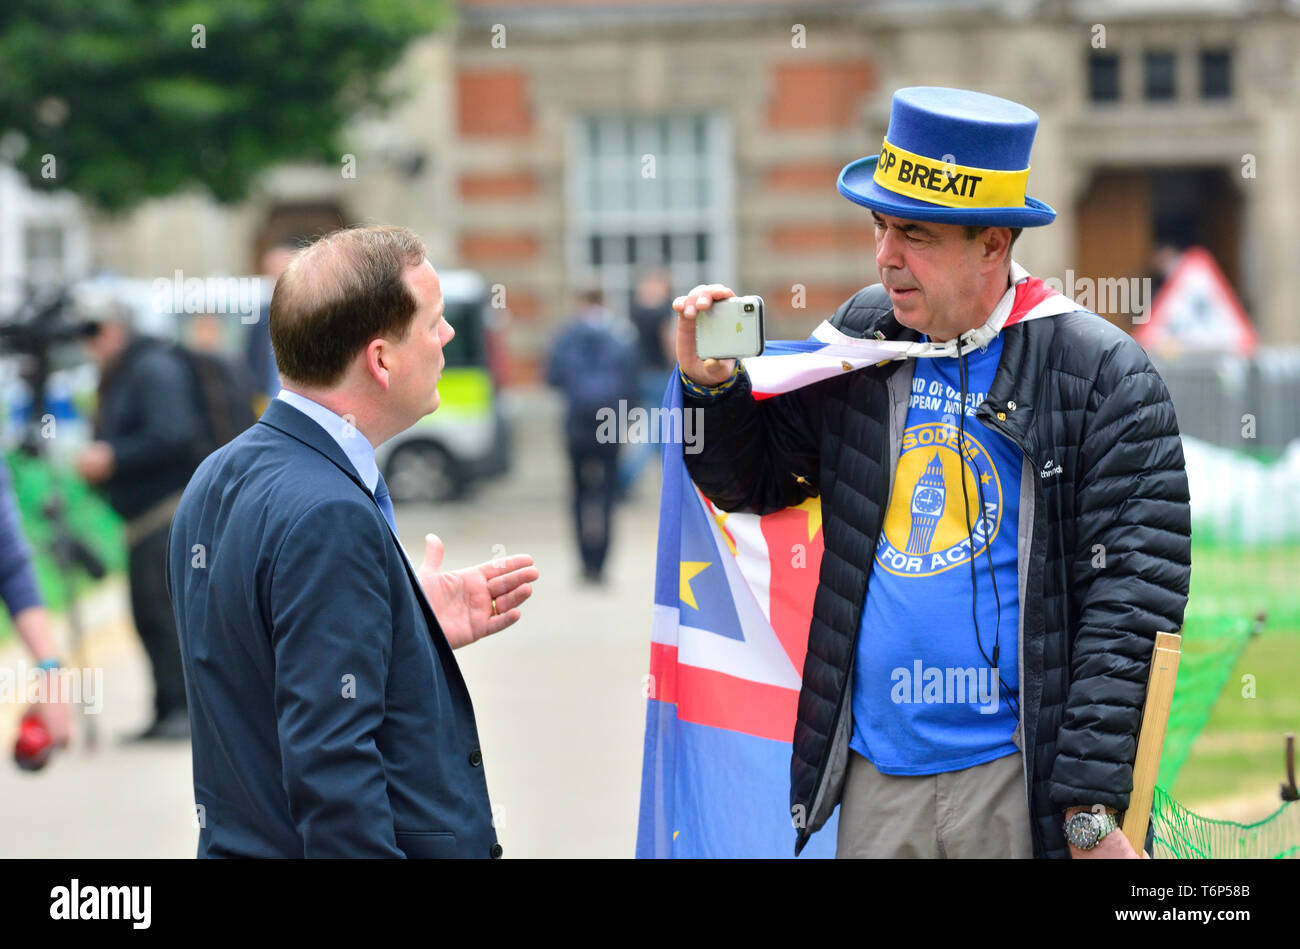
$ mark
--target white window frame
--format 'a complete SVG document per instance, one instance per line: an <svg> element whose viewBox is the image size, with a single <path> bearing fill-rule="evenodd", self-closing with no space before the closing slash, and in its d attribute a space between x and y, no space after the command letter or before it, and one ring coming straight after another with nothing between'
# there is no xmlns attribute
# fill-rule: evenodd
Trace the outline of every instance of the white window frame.
<svg viewBox="0 0 1300 949"><path fill-rule="evenodd" d="M680 241L691 240L686 233L706 233L708 249L705 261L680 259L669 263L674 293L684 293L699 281L733 284L735 269L734 176L732 128L728 115L723 113L699 110L664 113L592 112L575 115L569 125L566 185L568 234L566 245L566 263L572 289L595 283L602 288L607 304L616 314L626 315L626 303L640 273L657 265L652 261L604 260L594 267L588 258L591 237L654 239L676 232ZM644 123L665 121L678 123L678 129L698 118L704 121L705 140L703 169L709 183L709 206L697 210L636 208L593 208L588 193L598 172L605 171L599 181L611 180L610 171L625 163L632 186L642 176ZM606 130L630 123L633 134L633 155L592 155L587 146L587 131L591 122L603 123ZM655 179L674 188L673 165L681 153L655 154Z"/></svg>

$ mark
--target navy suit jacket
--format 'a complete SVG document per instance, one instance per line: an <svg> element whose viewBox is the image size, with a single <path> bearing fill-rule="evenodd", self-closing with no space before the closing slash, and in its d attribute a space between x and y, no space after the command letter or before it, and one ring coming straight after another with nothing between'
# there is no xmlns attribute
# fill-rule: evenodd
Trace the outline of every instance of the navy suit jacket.
<svg viewBox="0 0 1300 949"><path fill-rule="evenodd" d="M499 855L471 701L451 649L381 511L338 443L314 421L282 400L273 400L258 423L204 460L185 491L171 528L168 553L168 589L176 616L188 694L200 857L486 857Z"/></svg>

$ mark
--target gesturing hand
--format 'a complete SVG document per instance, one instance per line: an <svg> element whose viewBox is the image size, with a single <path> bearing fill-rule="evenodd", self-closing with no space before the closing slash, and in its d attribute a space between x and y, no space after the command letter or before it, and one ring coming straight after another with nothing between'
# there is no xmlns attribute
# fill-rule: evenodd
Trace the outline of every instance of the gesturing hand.
<svg viewBox="0 0 1300 949"><path fill-rule="evenodd" d="M518 621L521 615L519 607L533 592L531 584L540 576L532 557L525 554L514 555L454 571L441 571L444 544L435 534L427 534L425 558L418 572L420 583L451 647L455 649L502 630Z"/></svg>

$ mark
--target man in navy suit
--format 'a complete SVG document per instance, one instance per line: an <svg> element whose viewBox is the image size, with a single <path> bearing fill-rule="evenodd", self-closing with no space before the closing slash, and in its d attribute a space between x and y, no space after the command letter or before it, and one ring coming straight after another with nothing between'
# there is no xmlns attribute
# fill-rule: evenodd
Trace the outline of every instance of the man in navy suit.
<svg viewBox="0 0 1300 949"><path fill-rule="evenodd" d="M375 463L373 448L437 408L443 348L454 334L443 313L439 280L418 237L401 227L368 227L334 232L298 254L275 287L270 310L271 337L284 387L255 426L204 460L183 494L168 540L168 589L175 610L188 692L200 857L498 857L502 851L495 834L473 710L452 650L515 623L539 573L524 554L453 572L441 571L442 543L428 534L424 564L417 573L399 543L387 489Z"/></svg>

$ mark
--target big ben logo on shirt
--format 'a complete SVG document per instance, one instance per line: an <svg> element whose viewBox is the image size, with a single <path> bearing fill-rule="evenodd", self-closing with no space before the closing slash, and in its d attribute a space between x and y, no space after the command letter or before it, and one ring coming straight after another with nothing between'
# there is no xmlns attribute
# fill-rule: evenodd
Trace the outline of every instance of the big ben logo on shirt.
<svg viewBox="0 0 1300 949"><path fill-rule="evenodd" d="M928 577L967 563L972 555L981 556L1000 528L1003 510L1002 484L995 465L981 441L966 428L964 457L959 451L959 428L945 422L929 422L908 427L904 432L892 495L876 552L876 565L894 574L909 577ZM981 518L981 489L984 505Z"/></svg>

